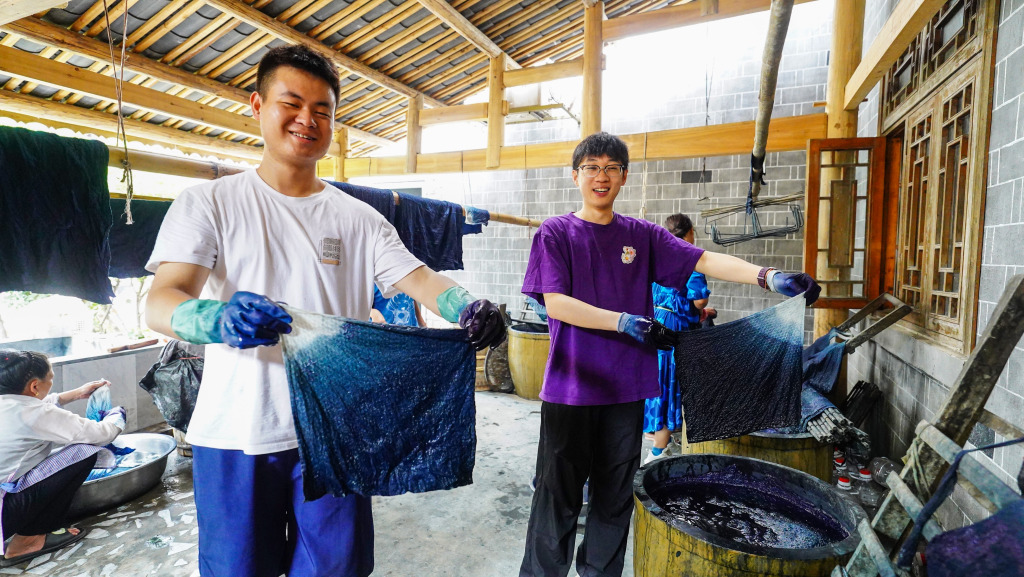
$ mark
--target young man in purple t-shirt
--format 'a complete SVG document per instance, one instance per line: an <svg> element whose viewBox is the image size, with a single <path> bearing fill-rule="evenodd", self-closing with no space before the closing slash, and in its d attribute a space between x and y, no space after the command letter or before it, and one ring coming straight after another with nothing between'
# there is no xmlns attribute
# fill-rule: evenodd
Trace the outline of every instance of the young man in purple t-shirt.
<svg viewBox="0 0 1024 577"><path fill-rule="evenodd" d="M706 252L676 237L654 223L613 213L613 202L626 180L629 159L627 146L620 138L603 132L586 137L573 152L572 177L583 198L580 211L547 219L535 234L522 292L546 305L552 345L540 395L543 402L537 464L537 478L520 577L566 577L572 561L576 522L582 506L583 484L590 478L590 504L585 535L577 553L576 570L581 577L621 576L632 508L632 479L640 464L644 400L660 393L657 371L657 349L673 347L676 335L654 320L651 282L683 290L693 270L719 279L754 284L790 297L805 292L810 305L821 291L813 279L804 273L784 273L724 254Z"/></svg>

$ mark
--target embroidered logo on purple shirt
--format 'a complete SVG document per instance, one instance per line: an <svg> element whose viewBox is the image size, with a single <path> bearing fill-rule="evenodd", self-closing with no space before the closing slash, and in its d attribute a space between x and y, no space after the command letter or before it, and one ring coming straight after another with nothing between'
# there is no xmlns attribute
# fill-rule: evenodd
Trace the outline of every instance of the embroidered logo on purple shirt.
<svg viewBox="0 0 1024 577"><path fill-rule="evenodd" d="M629 264L633 262L636 256L636 251L633 247L629 246L624 246L622 255L621 259L624 264Z"/></svg>

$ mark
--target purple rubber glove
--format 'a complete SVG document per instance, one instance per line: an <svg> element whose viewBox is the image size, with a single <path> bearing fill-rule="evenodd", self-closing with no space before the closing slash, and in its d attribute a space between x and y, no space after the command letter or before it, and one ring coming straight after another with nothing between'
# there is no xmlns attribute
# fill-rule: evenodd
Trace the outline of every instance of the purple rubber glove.
<svg viewBox="0 0 1024 577"><path fill-rule="evenodd" d="M642 343L650 345L660 350L670 350L678 343L678 334L652 318L644 316L622 313L618 322L618 332L627 334Z"/></svg>
<svg viewBox="0 0 1024 577"><path fill-rule="evenodd" d="M477 351L485 348L499 345L506 338L506 328L503 316L499 308L491 302L485 299L481 299L472 302L463 309L459 316L459 326L467 330L470 342Z"/></svg>
<svg viewBox="0 0 1024 577"><path fill-rule="evenodd" d="M280 334L287 334L292 331L289 323L293 320L282 308L265 296L243 291L235 293L220 313L220 335L223 343L236 348L244 349L264 345L273 345L278 342Z"/></svg>
<svg viewBox="0 0 1024 577"><path fill-rule="evenodd" d="M101 421L111 420L123 430L126 425L126 410L120 406L115 406L108 410L101 413Z"/></svg>
<svg viewBox="0 0 1024 577"><path fill-rule="evenodd" d="M811 305L818 299L821 289L815 280L809 275L805 273L789 273L776 271L771 278L770 286L773 292L789 297L794 297L804 292L805 295L807 307Z"/></svg>

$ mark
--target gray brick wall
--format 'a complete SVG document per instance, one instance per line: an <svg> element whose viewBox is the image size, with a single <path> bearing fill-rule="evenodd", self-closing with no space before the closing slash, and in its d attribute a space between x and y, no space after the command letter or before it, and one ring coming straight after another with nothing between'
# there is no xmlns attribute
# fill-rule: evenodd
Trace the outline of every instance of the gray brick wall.
<svg viewBox="0 0 1024 577"><path fill-rule="evenodd" d="M1019 249L1024 243L1024 148L1024 24L1023 2L1007 0L1002 3L996 53L995 80L989 152L989 180L987 188L981 278L979 289L978 331L983 331L1007 282L1013 275L1024 273L1024 260ZM850 382L863 379L876 383L885 393L884 405L870 420L867 427L878 449L892 457L899 458L905 454L917 423L923 419L932 419L960 372L964 359L898 328L887 332L855 353L849 361ZM987 405L987 409L1020 428L1024 428L1024 344L1018 344ZM941 508L937 516L943 527L955 527L984 518L989 514L959 488L952 500ZM991 456L973 453L976 458L1013 486L1024 457L1024 447L996 449ZM895 4L891 0L868 0L865 51ZM877 88L859 111L859 136L872 136L878 134ZM974 429L978 437L1003 440L986 427L979 425Z"/></svg>

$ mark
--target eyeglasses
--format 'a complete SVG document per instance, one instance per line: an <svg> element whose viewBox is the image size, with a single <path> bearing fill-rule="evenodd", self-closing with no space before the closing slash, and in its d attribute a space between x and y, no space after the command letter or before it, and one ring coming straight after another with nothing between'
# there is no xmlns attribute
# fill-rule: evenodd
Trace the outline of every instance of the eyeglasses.
<svg viewBox="0 0 1024 577"><path fill-rule="evenodd" d="M581 165L576 169L587 178L593 178L597 177L599 173L603 172L610 178L615 178L621 176L626 170L624 166L616 164L612 164L602 167L595 165Z"/></svg>

